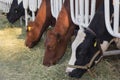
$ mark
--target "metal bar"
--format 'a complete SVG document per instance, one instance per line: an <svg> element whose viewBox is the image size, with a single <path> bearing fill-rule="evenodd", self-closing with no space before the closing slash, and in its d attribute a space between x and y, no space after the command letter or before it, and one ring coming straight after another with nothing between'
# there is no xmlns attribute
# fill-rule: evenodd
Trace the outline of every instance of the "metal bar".
<svg viewBox="0 0 120 80"><path fill-rule="evenodd" d="M91 11L90 18L90 22L92 20L95 14L96 1L97 0L91 0Z"/></svg>
<svg viewBox="0 0 120 80"><path fill-rule="evenodd" d="M119 33L119 0L113 0L114 2L114 33L117 34Z"/></svg>
<svg viewBox="0 0 120 80"><path fill-rule="evenodd" d="M38 5L38 9L39 9L42 2L42 0L38 0L38 4L36 5Z"/></svg>
<svg viewBox="0 0 120 80"><path fill-rule="evenodd" d="M25 10L25 26L29 25L28 24L28 16L27 11L28 7L29 3L28 5L28 0L23 0L23 6Z"/></svg>
<svg viewBox="0 0 120 80"><path fill-rule="evenodd" d="M84 0L80 0L80 16L77 17L81 19L80 20L79 27L81 27L81 24L84 23L84 3L85 5ZM82 27L83 27L83 26L82 25Z"/></svg>
<svg viewBox="0 0 120 80"><path fill-rule="evenodd" d="M89 22L89 0L85 0L85 24L86 26L84 27L87 27Z"/></svg>
<svg viewBox="0 0 120 80"><path fill-rule="evenodd" d="M76 22L74 12L75 14L74 4L74 0L70 0L70 8L71 16L73 23L78 24Z"/></svg>
<svg viewBox="0 0 120 80"><path fill-rule="evenodd" d="M120 33L115 34L117 33L113 31L116 31L118 32L117 28L116 30L113 30L110 22L110 12L109 14L110 11L110 7L109 9L110 3L109 5L110 1L108 0L104 0L104 1L105 10L104 8L105 12L104 10L105 15L105 19L106 27L108 31L112 36L120 38ZM120 6L116 6L115 8L114 6L114 13L115 11L114 16L115 17L119 16L117 12L118 11L120 11L116 9L118 8L116 7L118 7L119 10L119 7ZM118 20L118 18L114 18L116 19L113 21L116 21L116 22L114 22L114 27L114 28L119 26L118 25L117 23L120 23L117 21L115 20L117 20ZM118 4L119 2L118 1L120 0L114 0L115 4L114 5Z"/></svg>
<svg viewBox="0 0 120 80"><path fill-rule="evenodd" d="M116 55L120 55L120 50L114 50L110 51L107 51L103 53L103 56L111 56Z"/></svg>
<svg viewBox="0 0 120 80"><path fill-rule="evenodd" d="M51 10L52 16L56 18L57 19L59 13L62 7L62 5L64 1L65 0L50 0L51 6Z"/></svg>
<svg viewBox="0 0 120 80"><path fill-rule="evenodd" d="M29 8L32 12L32 21L36 20L35 19L35 11L36 11L38 7L37 4L37 0L29 0Z"/></svg>

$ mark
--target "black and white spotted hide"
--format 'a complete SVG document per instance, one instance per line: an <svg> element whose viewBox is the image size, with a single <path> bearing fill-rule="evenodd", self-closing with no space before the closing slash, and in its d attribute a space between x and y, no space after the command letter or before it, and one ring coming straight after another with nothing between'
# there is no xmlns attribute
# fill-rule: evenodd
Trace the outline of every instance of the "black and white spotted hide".
<svg viewBox="0 0 120 80"><path fill-rule="evenodd" d="M92 21L88 27L94 32L89 31L91 30L86 29L84 30L84 34L87 36L85 36L83 41L81 42L83 43L80 43L76 50L76 58L75 65L82 66L83 66L90 62L90 61L94 55L100 48L98 48L101 46L103 52L108 48L108 44L113 38L108 32L105 25L104 12L104 4L102 4L95 14L95 15ZM73 72L69 72L69 76L72 77L80 78L87 70L83 69L79 69L75 68L75 69L71 71ZM111 7L110 9L111 11L110 14L111 12L110 16L113 13L112 0L110 2ZM97 56L96 59L97 60L102 54L101 54ZM94 64L94 62L92 65L93 68ZM96 40L98 39L99 41ZM100 46L99 45L100 42Z"/></svg>
<svg viewBox="0 0 120 80"><path fill-rule="evenodd" d="M19 0L13 0L13 1L10 8L9 13L7 13L7 18L10 23L13 23L19 19L20 19L21 16L25 15L24 8L23 9L23 4L22 0L19 4L18 1Z"/></svg>

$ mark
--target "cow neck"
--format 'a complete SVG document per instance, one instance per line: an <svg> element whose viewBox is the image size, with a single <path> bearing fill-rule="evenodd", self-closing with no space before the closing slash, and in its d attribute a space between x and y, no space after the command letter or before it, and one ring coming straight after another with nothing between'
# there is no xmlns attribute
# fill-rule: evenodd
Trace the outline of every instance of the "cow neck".
<svg viewBox="0 0 120 80"><path fill-rule="evenodd" d="M96 37L96 32L95 32L91 29L89 27L85 29L88 31Z"/></svg>
<svg viewBox="0 0 120 80"><path fill-rule="evenodd" d="M89 26L90 29L95 33L96 33L98 39L99 38L101 41L102 44L103 40L110 42L109 41L114 37L110 35L106 28L106 26L104 16L104 12L101 12L97 14L94 16L98 18L93 19L93 20ZM112 16L112 14L109 15ZM112 12L112 11L111 10L111 12Z"/></svg>
<svg viewBox="0 0 120 80"><path fill-rule="evenodd" d="M90 30L89 26L87 29L86 27L86 32L88 32L88 33L93 35L95 39L98 44L98 47L101 53L102 53L102 50L100 45L100 41L99 36L98 38L96 32L94 32L91 28Z"/></svg>
<svg viewBox="0 0 120 80"><path fill-rule="evenodd" d="M37 28L38 28L42 26L39 22L35 20L34 22L36 27Z"/></svg>
<svg viewBox="0 0 120 80"><path fill-rule="evenodd" d="M42 27L44 24L45 20L40 20L43 19L40 15L39 17L39 13L36 17L34 22L35 22L36 25L37 23L37 27Z"/></svg>
<svg viewBox="0 0 120 80"><path fill-rule="evenodd" d="M35 30L39 37L38 38L38 42L40 40L43 32L42 27L41 23L40 25L37 21L34 22L35 28Z"/></svg>
<svg viewBox="0 0 120 80"><path fill-rule="evenodd" d="M55 34L56 33L57 33L62 36L65 36L70 26L72 21L71 22L70 15L70 1L69 0L65 0L65 1L61 10L58 16L57 21L53 30Z"/></svg>
<svg viewBox="0 0 120 80"><path fill-rule="evenodd" d="M87 70L91 76L94 76L93 72L91 70L92 65L95 63L95 65L100 62L101 58L102 60L103 55L103 54L100 44L100 40L96 37L96 33L91 29L90 28L87 28L86 27L85 32L89 32L88 33L93 35L96 39L96 41L98 44L98 48L99 50L95 53L91 59L87 64L83 66L77 65L68 65L69 67L76 68L80 69ZM100 55L101 53L102 56L100 57L96 60L94 59L96 59L98 55Z"/></svg>

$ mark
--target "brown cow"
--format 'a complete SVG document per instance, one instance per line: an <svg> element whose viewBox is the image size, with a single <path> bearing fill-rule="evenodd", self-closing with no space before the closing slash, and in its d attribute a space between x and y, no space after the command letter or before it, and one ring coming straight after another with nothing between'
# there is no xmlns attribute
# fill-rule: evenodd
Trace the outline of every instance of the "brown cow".
<svg viewBox="0 0 120 80"><path fill-rule="evenodd" d="M65 0L64 4L60 13L59 14L59 15L54 28L52 31L48 31L46 40L45 45L45 53L44 57L43 64L47 66L50 66L54 64L64 55L67 45L67 44L71 37L75 27L77 25L74 25L71 19L70 14L70 2L69 0ZM97 0L97 7L101 4L102 0ZM72 28L73 26L74 28Z"/></svg>
<svg viewBox="0 0 120 80"><path fill-rule="evenodd" d="M68 43L70 39L73 34L73 33L75 26L76 25L71 25L70 29L69 27L67 34L66 32L66 35L62 36L62 37L55 35L53 31L48 31L47 36L47 38L45 44L46 48L45 46L46 49L44 59L43 64L47 66L52 66L50 65L56 64L56 63L64 54L66 50L67 46ZM55 43L52 41L57 41Z"/></svg>
<svg viewBox="0 0 120 80"><path fill-rule="evenodd" d="M54 25L56 21L55 18L54 19L51 13L50 0L42 0L42 2L37 14L36 19L35 17L35 21L32 22L32 21L28 23L27 29L27 33L25 43L27 47L31 48L35 46L41 38L41 37L43 33L48 27L50 25Z"/></svg>
<svg viewBox="0 0 120 80"><path fill-rule="evenodd" d="M69 0L65 0L64 4L61 11L60 12L54 28L52 29L54 30L49 30L47 33L47 35L45 43L45 54L43 62L44 65L49 66L55 64L64 54L67 47L67 43L68 43L73 33L75 26L72 21L70 15L70 2Z"/></svg>

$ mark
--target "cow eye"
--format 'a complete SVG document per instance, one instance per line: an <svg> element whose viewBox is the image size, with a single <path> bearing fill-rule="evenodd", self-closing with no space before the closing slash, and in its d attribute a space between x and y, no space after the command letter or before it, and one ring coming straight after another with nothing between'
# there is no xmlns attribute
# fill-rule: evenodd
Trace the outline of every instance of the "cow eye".
<svg viewBox="0 0 120 80"><path fill-rule="evenodd" d="M55 46L51 46L53 47L49 47L49 50L51 50L55 49Z"/></svg>
<svg viewBox="0 0 120 80"><path fill-rule="evenodd" d="M49 46L49 50L52 50L54 48L50 47Z"/></svg>
<svg viewBox="0 0 120 80"><path fill-rule="evenodd" d="M18 13L18 11L19 10L15 9L15 13Z"/></svg>

